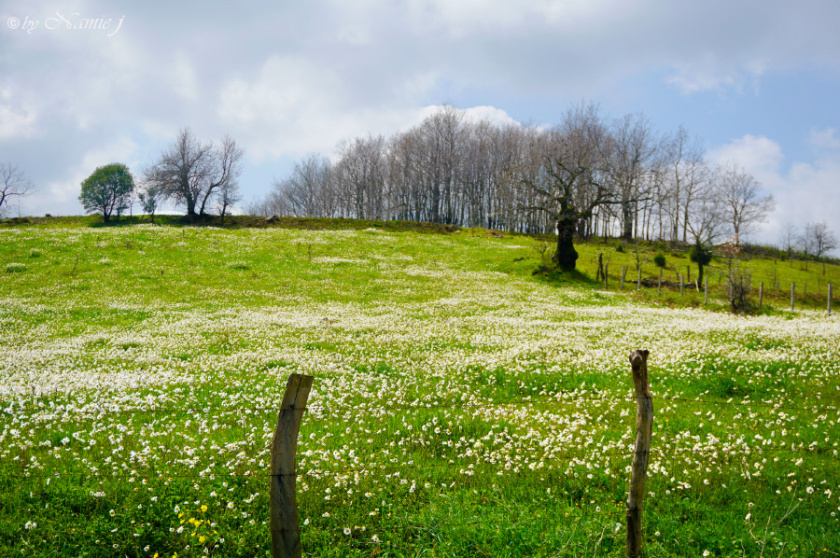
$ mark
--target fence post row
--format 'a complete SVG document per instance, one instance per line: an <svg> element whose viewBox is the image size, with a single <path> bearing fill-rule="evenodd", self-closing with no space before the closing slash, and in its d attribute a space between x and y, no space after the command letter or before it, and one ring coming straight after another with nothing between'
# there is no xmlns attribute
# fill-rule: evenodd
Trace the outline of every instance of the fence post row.
<svg viewBox="0 0 840 558"><path fill-rule="evenodd" d="M635 450L633 460L629 492L626 504L626 557L635 558L642 556L642 511L644 496L645 480L651 441L653 412L652 399L649 389L648 375L646 362L649 354L649 350L636 350L631 353L630 358L634 386L637 404Z"/></svg>
<svg viewBox="0 0 840 558"><path fill-rule="evenodd" d="M300 558L302 554L299 533L299 517L296 499L296 477L295 464L298 436L302 417L314 377L298 374L291 374L288 380L285 395L279 412L271 450L270 495L270 524L273 558Z"/></svg>

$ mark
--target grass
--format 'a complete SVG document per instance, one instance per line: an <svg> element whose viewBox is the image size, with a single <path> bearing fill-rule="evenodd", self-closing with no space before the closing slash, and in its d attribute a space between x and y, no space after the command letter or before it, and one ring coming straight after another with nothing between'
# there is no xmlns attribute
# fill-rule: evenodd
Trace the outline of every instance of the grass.
<svg viewBox="0 0 840 558"><path fill-rule="evenodd" d="M731 316L715 284L708 306L700 293L620 286L614 270L635 264L635 253L598 242L580 246L579 273L536 272L542 261L533 238L477 230L368 222L292 221L251 229L233 219L225 228L188 226L166 217L167 226L131 223L101 228L91 217L0 226L0 266L25 262L25 271L0 276L0 556L267 556L269 551L267 475L272 429L288 373L307 373L316 377L300 436L298 493L304 553L320 556L624 556L624 512L635 412L627 355L634 348L649 348L655 424L645 510L645 537L649 556L830 556L840 550L838 441L840 412L840 320L824 316L816 293L812 310L788 312L784 294L764 298L770 307L756 317ZM744 262L756 276L818 284L823 269L757 258ZM678 252L654 245L642 247L642 260L662 249L670 275L688 263ZM607 290L592 279L599 251L611 268ZM644 260L643 276L657 278L658 268ZM825 281L840 278L837 265L827 265ZM715 262L710 279L725 263Z"/></svg>

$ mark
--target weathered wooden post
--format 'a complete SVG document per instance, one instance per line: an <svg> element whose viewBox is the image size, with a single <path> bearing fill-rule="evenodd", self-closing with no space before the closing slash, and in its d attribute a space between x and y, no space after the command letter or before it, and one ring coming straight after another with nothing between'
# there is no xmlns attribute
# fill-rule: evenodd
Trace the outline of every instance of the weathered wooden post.
<svg viewBox="0 0 840 558"><path fill-rule="evenodd" d="M795 284L793 281L791 284L791 312L795 311Z"/></svg>
<svg viewBox="0 0 840 558"><path fill-rule="evenodd" d="M622 266L622 271L620 285L620 289L622 289L623 291L626 276L627 268L626 264L625 266Z"/></svg>
<svg viewBox="0 0 840 558"><path fill-rule="evenodd" d="M687 269L686 277L686 281L690 283L691 279L691 268L689 263L686 267Z"/></svg>
<svg viewBox="0 0 840 558"><path fill-rule="evenodd" d="M659 269L658 289L658 294L662 294L661 293L662 276L663 272L661 266Z"/></svg>
<svg viewBox="0 0 840 558"><path fill-rule="evenodd" d="M270 525L273 558L300 558L302 554L299 533L299 517L296 499L296 473L295 466L298 435L303 414L314 377L298 374L290 374L283 401L279 412L272 445L270 481Z"/></svg>
<svg viewBox="0 0 840 558"><path fill-rule="evenodd" d="M704 278L704 303L708 305L708 276Z"/></svg>
<svg viewBox="0 0 840 558"><path fill-rule="evenodd" d="M832 284L830 283L828 284L827 301L827 316L831 316L832 296Z"/></svg>
<svg viewBox="0 0 840 558"><path fill-rule="evenodd" d="M634 350L630 356L631 367L637 404L635 449L633 460L629 493L626 505L626 523L627 527L626 544L626 557L631 558L637 558L642 556L642 544L643 540L642 525L642 514L646 474L649 456L652 433L653 408L649 385L646 361L649 354L649 350Z"/></svg>
<svg viewBox="0 0 840 558"><path fill-rule="evenodd" d="M762 307L763 303L763 295L764 281L760 282L759 293L759 299L758 306L759 310Z"/></svg>
<svg viewBox="0 0 840 558"><path fill-rule="evenodd" d="M684 293L684 284L683 277L684 276L680 275L680 296L682 297Z"/></svg>

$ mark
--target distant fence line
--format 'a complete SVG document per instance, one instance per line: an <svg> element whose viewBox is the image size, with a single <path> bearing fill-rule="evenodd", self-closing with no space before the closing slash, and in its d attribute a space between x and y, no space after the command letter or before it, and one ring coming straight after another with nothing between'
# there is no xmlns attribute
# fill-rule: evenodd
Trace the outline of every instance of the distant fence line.
<svg viewBox="0 0 840 558"><path fill-rule="evenodd" d="M651 288L656 285L658 295L664 287L675 291L679 290L680 296L684 296L686 288L704 293L704 303L708 304L709 282L709 274L706 274L702 285L698 284L698 278L691 282L691 265L686 265L686 274L681 274L674 268L673 273L673 281L665 276L663 267L657 267L657 274L643 276L642 266L638 266L635 283L637 291L645 287ZM596 280L603 282L603 288L609 288L611 278L619 282L618 290L624 290L627 282L627 276L630 265L622 265L620 273L611 276L609 272L610 264L604 264L602 270L599 266ZM827 282L825 289L826 312L829 317L832 312L833 286L831 282ZM791 311L796 311L796 282L792 280L790 284L791 300ZM802 282L802 293L799 299L801 310L808 298L807 283ZM765 292L764 281L760 281L758 286L759 308L763 305ZM722 284L725 276L723 271L718 271L716 274L718 286ZM781 294L781 280L777 278L775 282L775 290L777 294ZM822 299L821 295L815 294L811 296L817 301ZM818 282L822 292L822 282Z"/></svg>

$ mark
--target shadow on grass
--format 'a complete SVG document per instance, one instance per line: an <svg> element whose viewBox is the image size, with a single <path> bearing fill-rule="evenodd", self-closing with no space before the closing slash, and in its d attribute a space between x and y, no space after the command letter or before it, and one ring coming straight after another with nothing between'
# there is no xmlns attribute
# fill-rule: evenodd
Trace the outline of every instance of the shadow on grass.
<svg viewBox="0 0 840 558"><path fill-rule="evenodd" d="M576 269L571 271L563 271L555 266L542 264L537 267L532 273L532 275L551 285L562 286L583 286L592 288L600 286L600 282L582 273Z"/></svg>

